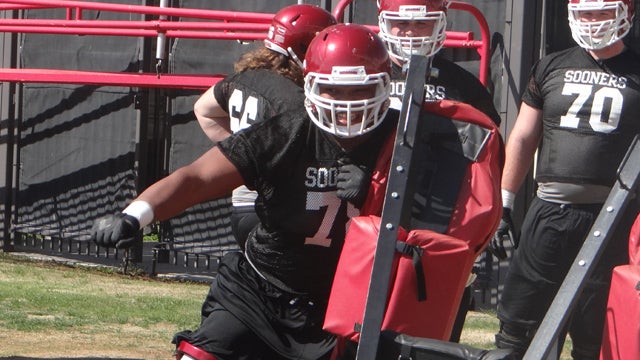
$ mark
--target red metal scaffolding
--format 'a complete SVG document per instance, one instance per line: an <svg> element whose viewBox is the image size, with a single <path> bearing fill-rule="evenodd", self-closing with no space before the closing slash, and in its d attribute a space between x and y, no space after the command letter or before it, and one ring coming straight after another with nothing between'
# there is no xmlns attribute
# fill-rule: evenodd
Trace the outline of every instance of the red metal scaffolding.
<svg viewBox="0 0 640 360"><path fill-rule="evenodd" d="M163 45L166 38L179 38L250 41L265 39L273 13L266 13L179 8L102 3L86 1L58 0L0 0L0 10L9 12L43 9L64 9L64 18L35 19L15 18L0 18L0 32L72 35L149 37L158 37L158 43ZM224 77L224 74L203 74L199 75L166 73L102 72L93 71L25 68L1 68L0 73L0 81L9 82L56 83L135 87L201 89L206 89ZM489 64L489 30L486 20L478 9L467 3L453 1L449 9L470 12L480 25L481 39L476 41L472 32L447 31L446 47L463 48L475 48L480 56L479 79L483 84L487 84ZM140 15L141 20L87 20L83 14L87 11L113 12ZM344 10L354 0L340 0L332 12L339 19L343 19Z"/></svg>

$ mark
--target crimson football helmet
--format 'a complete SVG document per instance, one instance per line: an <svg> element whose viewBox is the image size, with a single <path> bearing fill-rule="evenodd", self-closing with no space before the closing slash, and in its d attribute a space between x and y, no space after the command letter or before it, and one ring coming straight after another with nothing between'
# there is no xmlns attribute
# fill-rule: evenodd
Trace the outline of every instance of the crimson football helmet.
<svg viewBox="0 0 640 360"><path fill-rule="evenodd" d="M308 45L315 35L323 29L337 23L335 17L328 11L320 7L307 4L297 4L283 8L274 15L267 37L264 41L264 46L272 50L283 54L290 57L294 60L302 67L302 63Z"/></svg>
<svg viewBox="0 0 640 360"><path fill-rule="evenodd" d="M577 42L580 47L590 50L595 50L604 48L621 39L629 32L634 18L634 0L569 0L568 5L568 14L569 24L573 39ZM605 10L612 10L616 14L610 19L589 21L585 19L581 19L581 12L595 12Z"/></svg>
<svg viewBox="0 0 640 360"><path fill-rule="evenodd" d="M364 134L376 128L383 120L389 105L390 83L390 59L384 43L373 30L363 25L351 24L338 24L325 29L313 39L306 54L304 65L305 85L305 106L312 121L323 130L342 138L350 138ZM363 85L367 87L366 96L371 96L363 99L328 98L321 95L324 87L337 88L344 85L343 89L353 89Z"/></svg>
<svg viewBox="0 0 640 360"><path fill-rule="evenodd" d="M413 55L434 56L442 47L446 37L446 14L449 0L379 0L378 7L379 35L386 42L391 56L403 63L407 61ZM424 25L432 23L434 28L427 34L420 34L419 25L412 26L414 32L418 32L417 34L401 32L392 35L392 28L394 24L407 21L418 21Z"/></svg>

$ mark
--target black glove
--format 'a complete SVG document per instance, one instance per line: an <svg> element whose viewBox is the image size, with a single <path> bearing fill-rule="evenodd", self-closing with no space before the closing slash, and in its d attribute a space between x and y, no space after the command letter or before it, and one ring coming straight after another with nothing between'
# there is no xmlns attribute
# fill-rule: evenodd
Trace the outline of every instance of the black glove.
<svg viewBox="0 0 640 360"><path fill-rule="evenodd" d="M371 179L371 174L366 167L349 164L339 161L340 165L337 180L337 196L341 199L349 201L357 207L361 207L366 199Z"/></svg>
<svg viewBox="0 0 640 360"><path fill-rule="evenodd" d="M511 209L507 208L503 208L503 212L501 220L495 233L487 249L490 253L500 260L503 260L507 258L506 251L504 247L504 237L508 238L514 248L517 248L519 241L517 234L514 230L514 226L511 215Z"/></svg>
<svg viewBox="0 0 640 360"><path fill-rule="evenodd" d="M127 248L131 247L135 243L136 235L140 228L139 221L134 217L130 215L122 213L118 213L114 215L108 215L95 220L91 230L91 240L100 246L104 247Z"/></svg>

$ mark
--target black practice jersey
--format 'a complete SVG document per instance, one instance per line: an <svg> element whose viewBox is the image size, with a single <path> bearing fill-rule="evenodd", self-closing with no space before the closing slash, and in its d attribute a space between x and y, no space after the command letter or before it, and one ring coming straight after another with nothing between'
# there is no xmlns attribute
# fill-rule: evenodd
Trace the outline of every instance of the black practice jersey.
<svg viewBox="0 0 640 360"><path fill-rule="evenodd" d="M537 179L540 183L550 181L579 184L612 185L618 167L634 136L640 132L640 57L628 50L617 56L604 60L596 60L585 50L578 46L546 56L534 65L528 86L522 100L527 104L543 111L543 136L538 158Z"/></svg>
<svg viewBox="0 0 640 360"><path fill-rule="evenodd" d="M352 163L373 169L384 139L396 129L398 111L390 110L382 124L371 132L367 140L356 149L347 153L336 143L332 136L314 125L304 110L284 114L257 124L222 141L219 146L224 155L236 166L248 187L257 190L256 211L261 221L249 237L246 246L246 254L256 268L274 284L289 291L307 293L325 301L328 296L336 265L343 243L348 219L359 214L359 210L346 201L340 200L336 194L336 178L339 166L337 160L346 156Z"/></svg>
<svg viewBox="0 0 640 360"><path fill-rule="evenodd" d="M433 57L432 63L431 74L427 77L425 85L425 101L446 100L444 99L459 101L470 105L481 111L487 115L499 126L501 119L495 108L492 97L485 86L480 82L478 78L471 73L455 63L437 55ZM405 89L405 75L402 70L402 67L393 62L391 78L391 91L392 107L399 109Z"/></svg>
<svg viewBox="0 0 640 360"><path fill-rule="evenodd" d="M304 108L304 94L303 89L287 78L271 70L260 69L258 70L250 70L230 75L216 84L213 90L215 98L221 108L229 114L231 131L235 132L248 127L255 123L293 109Z"/></svg>
<svg viewBox="0 0 640 360"><path fill-rule="evenodd" d="M220 107L229 114L230 122L230 130L234 133L251 126L256 123L288 111L304 108L304 94L303 89L287 78L274 71L266 69L256 69L233 74L228 76L214 86L213 93ZM255 192L248 190L244 185L233 191L232 202L234 206L253 206L256 196Z"/></svg>

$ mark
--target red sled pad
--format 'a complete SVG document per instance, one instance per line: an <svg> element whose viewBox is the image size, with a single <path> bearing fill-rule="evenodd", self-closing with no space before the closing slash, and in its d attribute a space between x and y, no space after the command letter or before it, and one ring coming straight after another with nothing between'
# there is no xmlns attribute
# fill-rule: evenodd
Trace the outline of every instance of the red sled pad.
<svg viewBox="0 0 640 360"><path fill-rule="evenodd" d="M600 357L601 360L635 360L640 359L640 265L624 265L614 268L608 301L607 312Z"/></svg>
<svg viewBox="0 0 640 360"><path fill-rule="evenodd" d="M381 330L390 330L412 336L443 340L449 339L452 327L464 288L472 267L475 256L465 241L446 235L427 230L413 230L409 232L399 230L399 242L397 248L405 248L401 251L396 251L390 282L387 306ZM323 328L332 333L355 341L359 341L359 329L362 324L379 230L380 218L376 216L360 216L352 219L336 272ZM417 251L406 251L411 248Z"/></svg>

